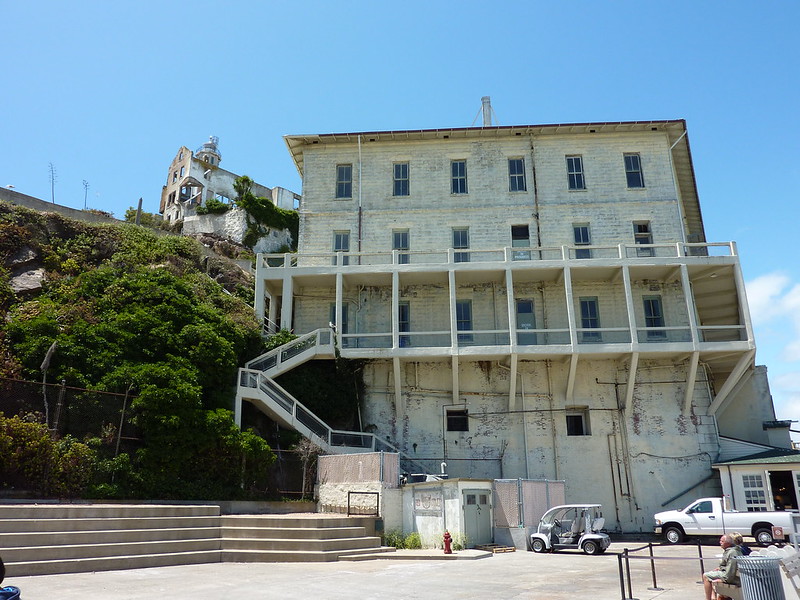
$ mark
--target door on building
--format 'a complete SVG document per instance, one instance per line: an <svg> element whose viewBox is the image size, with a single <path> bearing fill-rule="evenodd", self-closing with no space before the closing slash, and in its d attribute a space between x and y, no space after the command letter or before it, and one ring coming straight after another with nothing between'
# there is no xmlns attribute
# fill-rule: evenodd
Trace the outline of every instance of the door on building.
<svg viewBox="0 0 800 600"><path fill-rule="evenodd" d="M534 306L532 300L516 300L516 308L517 330L533 330L536 328L535 323ZM536 345L537 341L537 333L517 332L517 343L520 345Z"/></svg>
<svg viewBox="0 0 800 600"><path fill-rule="evenodd" d="M464 531L468 546L473 547L477 545L492 543L493 539L491 521L491 506L490 502L491 490L485 489L462 490L462 508L464 516Z"/></svg>
<svg viewBox="0 0 800 600"><path fill-rule="evenodd" d="M796 510L798 507L798 503L792 471L769 471L769 479L775 507L776 510Z"/></svg>

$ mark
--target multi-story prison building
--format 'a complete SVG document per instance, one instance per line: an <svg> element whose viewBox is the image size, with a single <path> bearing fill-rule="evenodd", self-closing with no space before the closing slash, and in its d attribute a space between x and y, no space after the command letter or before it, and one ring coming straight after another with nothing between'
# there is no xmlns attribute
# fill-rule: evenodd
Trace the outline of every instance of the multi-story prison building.
<svg viewBox="0 0 800 600"><path fill-rule="evenodd" d="M338 444L357 445L368 435L398 449L403 457L436 473L443 461L450 477L564 479L569 502L602 502L609 525L626 530L650 530L653 515L666 501L720 492L711 465L720 458L721 441L748 444L748 452L788 443L788 422L776 422L764 367L754 367L755 344L736 244L706 240L684 120L485 127L289 136L285 140L303 180L299 249L296 254L258 256L256 310L269 330L284 328L305 336L304 346L244 369L238 401L249 400L335 451ZM362 437L332 431L265 376L259 385L254 368L272 375L314 345L313 357L333 359L332 337L342 357L365 359L365 395L361 400Z"/></svg>

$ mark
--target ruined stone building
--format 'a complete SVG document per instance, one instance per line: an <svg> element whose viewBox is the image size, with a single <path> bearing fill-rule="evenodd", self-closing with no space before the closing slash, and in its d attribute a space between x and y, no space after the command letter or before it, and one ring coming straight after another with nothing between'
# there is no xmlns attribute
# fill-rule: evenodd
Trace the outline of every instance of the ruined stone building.
<svg viewBox="0 0 800 600"><path fill-rule="evenodd" d="M706 239L685 121L684 120L504 126L286 136L287 147L303 179L299 248L296 254L259 256L255 309L270 329L285 328L302 335L298 343L250 363L241 375L236 418L241 419L241 401L251 402L280 422L313 437L329 451L353 451L359 447L397 449L409 468L437 472L444 461L449 477L565 479L568 502L602 502L610 529L651 530L652 516L668 501L721 493L713 467L724 445L730 458L789 444L788 422L776 420L764 369L754 365L755 343L736 243ZM366 359L361 432L334 432L273 382L272 377L307 359L333 359L335 346L342 357Z"/></svg>
<svg viewBox="0 0 800 600"><path fill-rule="evenodd" d="M182 145L169 167L166 182L162 189L159 212L167 222L173 222L194 214L193 210L198 206L204 206L208 200L214 199L229 205L235 198L234 182L240 175L231 172L219 167L222 157L219 148L219 139L212 135L207 142L194 153ZM271 199L277 207L294 210L299 199L299 195L280 187L270 188L254 182L252 192L257 196Z"/></svg>

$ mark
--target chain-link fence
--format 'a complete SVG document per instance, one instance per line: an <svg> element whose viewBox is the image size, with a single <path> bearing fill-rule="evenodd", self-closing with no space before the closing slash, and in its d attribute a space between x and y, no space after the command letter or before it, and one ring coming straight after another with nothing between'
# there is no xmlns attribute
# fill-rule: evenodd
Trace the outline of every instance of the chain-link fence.
<svg viewBox="0 0 800 600"><path fill-rule="evenodd" d="M64 382L57 384L0 378L0 412L9 417L34 414L54 432L61 436L68 435L81 439L88 437L98 437L115 444L136 445L141 437L139 430L130 422L130 404L134 397L132 393L121 393L103 392L68 386Z"/></svg>

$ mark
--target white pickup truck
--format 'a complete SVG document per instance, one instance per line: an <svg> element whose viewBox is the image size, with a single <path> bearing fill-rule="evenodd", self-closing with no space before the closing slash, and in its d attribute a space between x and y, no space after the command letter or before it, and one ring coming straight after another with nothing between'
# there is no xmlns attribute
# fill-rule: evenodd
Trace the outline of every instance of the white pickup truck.
<svg viewBox="0 0 800 600"><path fill-rule="evenodd" d="M697 499L681 510L666 511L655 514L655 534L663 534L668 543L677 544L684 540L686 536L718 536L724 533L736 532L754 537L757 543L767 545L774 542L772 527L782 527L787 535L793 531L791 512L783 511L759 512L744 512L724 510L723 498L712 497Z"/></svg>

